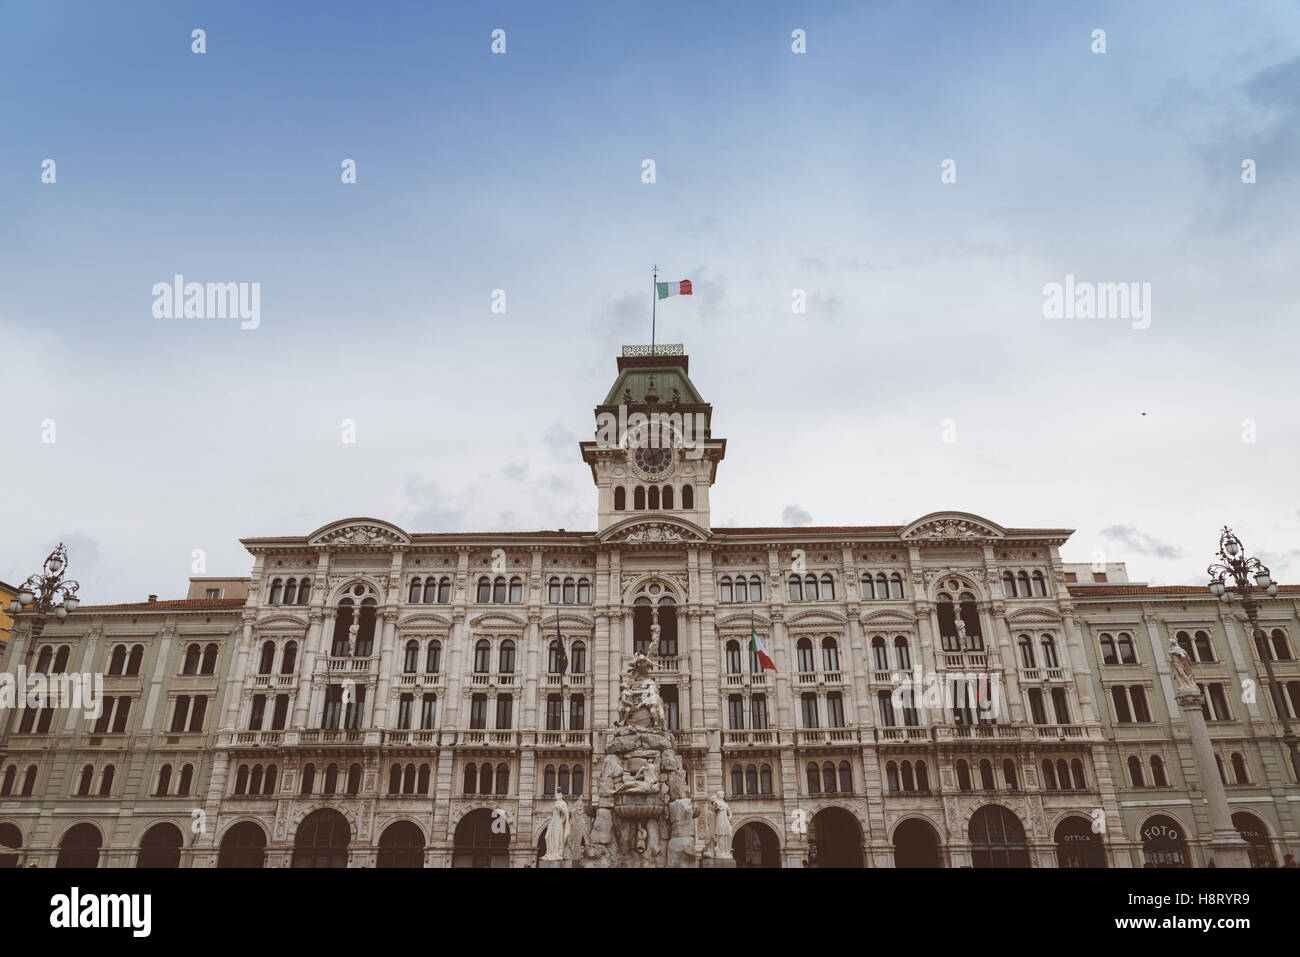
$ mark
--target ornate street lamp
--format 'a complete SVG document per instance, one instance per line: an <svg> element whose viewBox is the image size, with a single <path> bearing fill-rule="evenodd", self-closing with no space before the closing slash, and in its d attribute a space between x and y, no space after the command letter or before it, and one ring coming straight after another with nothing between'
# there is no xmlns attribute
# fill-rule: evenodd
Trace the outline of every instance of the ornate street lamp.
<svg viewBox="0 0 1300 957"><path fill-rule="evenodd" d="M65 577L68 564L66 547L61 542L46 559L41 571L28 577L9 606L9 610L15 621L15 633L21 615L27 620L30 629L23 666L24 674L30 663L36 640L41 634L50 616L62 621L80 605L76 595L80 584ZM13 706L6 715L3 733L0 737L0 765L5 761L13 721L17 708ZM18 696L26 695L24 688L15 690Z"/></svg>
<svg viewBox="0 0 1300 957"><path fill-rule="evenodd" d="M1292 729L1272 668L1268 640L1259 627L1257 618L1258 610L1256 593L1261 592L1269 598L1276 597L1279 589L1268 568L1255 557L1247 557L1240 541L1226 525L1221 535L1219 554L1221 562L1210 565L1207 570L1211 580L1208 587L1212 594L1228 605L1239 604L1246 615L1258 654L1266 671L1270 693L1273 697L1283 729L1283 742L1287 747L1296 777L1300 781L1300 740Z"/></svg>

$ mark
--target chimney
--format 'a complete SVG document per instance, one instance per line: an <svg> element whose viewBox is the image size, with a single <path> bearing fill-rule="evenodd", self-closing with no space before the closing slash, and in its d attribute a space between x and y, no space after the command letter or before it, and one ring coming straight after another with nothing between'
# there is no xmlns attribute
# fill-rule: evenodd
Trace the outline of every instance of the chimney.
<svg viewBox="0 0 1300 957"><path fill-rule="evenodd" d="M150 594L148 597L148 602L153 603L157 602L158 598L157 594Z"/></svg>

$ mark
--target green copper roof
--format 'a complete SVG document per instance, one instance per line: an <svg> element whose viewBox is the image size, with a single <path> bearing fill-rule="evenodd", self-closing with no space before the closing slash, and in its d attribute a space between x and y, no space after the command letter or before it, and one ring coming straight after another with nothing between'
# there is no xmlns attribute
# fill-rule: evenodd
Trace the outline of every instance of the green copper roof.
<svg viewBox="0 0 1300 957"><path fill-rule="evenodd" d="M631 400L628 404L632 406L644 405L652 377L659 407L664 408L672 404L675 388L678 392L677 400L681 405L702 406L707 405L687 374L689 361L686 355L619 357L619 374L601 406L617 406L628 401L624 393L630 390Z"/></svg>

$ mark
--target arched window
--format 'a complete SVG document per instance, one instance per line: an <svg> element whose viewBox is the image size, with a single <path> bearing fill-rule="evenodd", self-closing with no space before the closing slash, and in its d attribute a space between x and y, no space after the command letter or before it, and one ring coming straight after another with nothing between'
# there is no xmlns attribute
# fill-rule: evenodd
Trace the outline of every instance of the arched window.
<svg viewBox="0 0 1300 957"><path fill-rule="evenodd" d="M262 789L263 771L262 765L258 764L253 766L251 774L248 781L248 794L253 795L260 794Z"/></svg>
<svg viewBox="0 0 1300 957"><path fill-rule="evenodd" d="M197 674L201 657L201 651L199 645L196 643L188 646L186 652L182 672L183 675L192 675Z"/></svg>
<svg viewBox="0 0 1300 957"><path fill-rule="evenodd" d="M1017 778L1015 764L1011 759L1004 759L1003 766L1004 779L1006 788L1013 791L1017 789Z"/></svg>
<svg viewBox="0 0 1300 957"><path fill-rule="evenodd" d="M1292 660L1292 656L1286 634L1281 628L1272 630L1271 634L1273 653L1275 660L1286 661Z"/></svg>
<svg viewBox="0 0 1300 957"><path fill-rule="evenodd" d="M561 603L561 585L559 577L551 577L548 582L548 601L552 604L557 604Z"/></svg>
<svg viewBox="0 0 1300 957"><path fill-rule="evenodd" d="M694 509L694 501L693 488L690 484L682 487L682 509L687 510Z"/></svg>
<svg viewBox="0 0 1300 957"><path fill-rule="evenodd" d="M907 671L911 669L910 654L910 647L907 638L898 635L894 640L898 668L902 671Z"/></svg>
<svg viewBox="0 0 1300 957"><path fill-rule="evenodd" d="M929 788L927 767L924 761L916 761L916 775L917 789L922 792L928 792Z"/></svg>
<svg viewBox="0 0 1300 957"><path fill-rule="evenodd" d="M748 602L747 585L746 579L742 576L738 576L735 582L735 602Z"/></svg>
<svg viewBox="0 0 1300 957"><path fill-rule="evenodd" d="M304 578L301 582L299 587L298 602L299 605L308 605L310 598L312 581L308 578Z"/></svg>
<svg viewBox="0 0 1300 957"><path fill-rule="evenodd" d="M665 485L662 489L662 508L666 510L670 510L674 508L674 492L673 487L669 485Z"/></svg>
<svg viewBox="0 0 1300 957"><path fill-rule="evenodd" d="M55 656L53 671L56 674L65 674L70 654L70 647L65 645L60 647ZM136 658L136 666L134 671L128 670L128 674L139 674L139 660ZM143 652L142 646L134 646L140 650L141 656Z"/></svg>
<svg viewBox="0 0 1300 957"><path fill-rule="evenodd" d="M498 671L502 674L513 674L515 670L516 647L513 641L508 639L502 642L499 651L499 666Z"/></svg>
<svg viewBox="0 0 1300 957"><path fill-rule="evenodd" d="M581 604L587 604L591 602L591 587L589 578L578 578L577 589L577 602Z"/></svg>
<svg viewBox="0 0 1300 957"><path fill-rule="evenodd" d="M445 576L439 579L437 598L438 603L449 603L451 600L451 579Z"/></svg>
<svg viewBox="0 0 1300 957"><path fill-rule="evenodd" d="M1174 638L1191 661L1196 661L1195 650L1191 642L1190 635L1185 631L1179 631Z"/></svg>
<svg viewBox="0 0 1300 957"><path fill-rule="evenodd" d="M817 601L819 598L817 582L816 576L809 574L804 578L804 590L805 600L812 601Z"/></svg>
<svg viewBox="0 0 1300 957"><path fill-rule="evenodd" d="M788 581L788 597L790 601L802 601L802 589L801 580L798 575L791 575Z"/></svg>
<svg viewBox="0 0 1300 957"><path fill-rule="evenodd" d="M899 771L897 763L893 761L889 761L886 766L886 777L887 789L891 792L897 792L901 790Z"/></svg>
<svg viewBox="0 0 1300 957"><path fill-rule="evenodd" d="M10 765L6 770L4 774L3 780L0 784L0 795L7 796L12 794L17 772L17 765ZM170 766L164 766L170 772Z"/></svg>
<svg viewBox="0 0 1300 957"><path fill-rule="evenodd" d="M417 641L413 639L407 642L404 649L403 673L412 674L416 672L418 667L419 649L419 645Z"/></svg>
<svg viewBox="0 0 1300 957"><path fill-rule="evenodd" d="M1120 633L1118 637L1118 652L1120 663L1128 665L1137 664L1133 640L1130 634L1126 633Z"/></svg>
<svg viewBox="0 0 1300 957"><path fill-rule="evenodd" d="M811 640L806 637L799 639L797 646L798 668L800 673L811 673L815 671L815 662Z"/></svg>
<svg viewBox="0 0 1300 957"><path fill-rule="evenodd" d="M877 599L886 599L889 594L889 583L884 573L878 573L876 576L876 586L875 591Z"/></svg>
<svg viewBox="0 0 1300 957"><path fill-rule="evenodd" d="M337 764L331 763L327 767L325 772L322 793L326 795L333 795L337 790L337 783L339 770Z"/></svg>
<svg viewBox="0 0 1300 957"><path fill-rule="evenodd" d="M490 668L490 644L486 639L481 639L475 643L474 658L474 664L473 669L475 673L485 674L489 672Z"/></svg>
<svg viewBox="0 0 1300 957"><path fill-rule="evenodd" d="M393 764L390 770L388 793L392 795L401 793L402 772L402 768L400 764Z"/></svg>
<svg viewBox="0 0 1300 957"><path fill-rule="evenodd" d="M283 583L281 579L277 578L272 581L268 602L270 604L280 604L282 599L283 591Z"/></svg>
<svg viewBox="0 0 1300 957"><path fill-rule="evenodd" d="M1162 759L1158 756L1152 756L1150 763L1152 779L1152 783L1154 787L1167 787L1167 780Z"/></svg>
<svg viewBox="0 0 1300 957"><path fill-rule="evenodd" d="M823 669L827 672L839 672L838 648L835 639L830 637L825 637L822 642L823 662Z"/></svg>
<svg viewBox="0 0 1300 957"><path fill-rule="evenodd" d="M1233 768L1235 783L1240 784L1245 784L1249 783L1249 778L1246 763L1241 753L1234 752L1231 756L1231 761Z"/></svg>
<svg viewBox="0 0 1300 957"><path fill-rule="evenodd" d="M45 646L41 650L37 658L36 673L45 674L49 673L52 660L53 651L52 646ZM110 666L110 674L119 673L113 671ZM125 653L123 648L123 657Z"/></svg>
<svg viewBox="0 0 1300 957"><path fill-rule="evenodd" d="M108 675L120 675L124 672L127 651L125 645L118 645L112 650L108 671ZM38 657L36 669L37 673L45 674L49 673L52 656L52 647L46 646L42 650Z"/></svg>
<svg viewBox="0 0 1300 957"><path fill-rule="evenodd" d="M885 639L881 636L874 636L871 642L874 668L881 671L888 670L888 660Z"/></svg>
<svg viewBox="0 0 1300 957"><path fill-rule="evenodd" d="M417 778L417 791L421 794L428 794L429 790L431 769L429 764L426 763L419 766Z"/></svg>
<svg viewBox="0 0 1300 957"><path fill-rule="evenodd" d="M219 649L217 643L210 643L205 647L201 665L201 674L208 675L214 674Z"/></svg>
<svg viewBox="0 0 1300 957"><path fill-rule="evenodd" d="M746 767L745 777L746 793L753 795L758 794L758 771L755 765L751 764Z"/></svg>
<svg viewBox="0 0 1300 957"><path fill-rule="evenodd" d="M575 602L575 582L573 578L565 577L563 587L564 603L571 604Z"/></svg>
<svg viewBox="0 0 1300 957"><path fill-rule="evenodd" d="M821 587L821 596L822 600L834 600L835 596L835 591L833 577L829 574L823 574L820 581Z"/></svg>
<svg viewBox="0 0 1300 957"><path fill-rule="evenodd" d="M1005 570L1002 575L1003 596L1008 598L1016 596L1015 583L1015 579L1014 574L1009 570Z"/></svg>
<svg viewBox="0 0 1300 957"><path fill-rule="evenodd" d="M1050 760L1044 759L1042 764L1043 784L1046 790L1053 791L1058 789L1057 781L1053 764Z"/></svg>
<svg viewBox="0 0 1300 957"><path fill-rule="evenodd" d="M1064 759L1059 759L1056 763L1057 774L1059 783L1062 790L1067 790L1071 788L1071 779L1068 765Z"/></svg>
<svg viewBox="0 0 1300 957"><path fill-rule="evenodd" d="M296 666L296 658L298 647L296 642L291 641L287 643L282 656L281 667L281 674L292 674Z"/></svg>
<svg viewBox="0 0 1300 957"><path fill-rule="evenodd" d="M752 602L758 602L762 601L762 590L761 579L756 575L750 577L749 588L749 600Z"/></svg>
<svg viewBox="0 0 1300 957"><path fill-rule="evenodd" d="M570 672L575 675L586 674L586 647L584 642L580 641L575 641L572 646L570 657Z"/></svg>
<svg viewBox="0 0 1300 957"><path fill-rule="evenodd" d="M644 487L639 485L634 488L633 496L634 510L644 510L646 507L646 493Z"/></svg>
<svg viewBox="0 0 1300 957"><path fill-rule="evenodd" d="M1045 579L1041 571L1035 571L1032 575L1032 592L1035 597L1044 597L1046 594Z"/></svg>
<svg viewBox="0 0 1300 957"><path fill-rule="evenodd" d="M982 790L994 790L996 787L991 762L986 759L981 759L979 766L981 785Z"/></svg>
<svg viewBox="0 0 1300 957"><path fill-rule="evenodd" d="M1044 668L1059 668L1054 639L1048 635L1043 635L1041 639L1041 645L1043 657Z"/></svg>
<svg viewBox="0 0 1300 957"><path fill-rule="evenodd" d="M172 769L171 764L163 764L159 771L158 779L155 791L155 796L164 796L168 794L170 788ZM9 793L8 786L10 778L6 776L6 786L4 793ZM11 768L11 772L15 769Z"/></svg>
<svg viewBox="0 0 1300 957"><path fill-rule="evenodd" d="M241 795L247 793L249 777L249 767L245 764L240 764L237 770L234 791L234 795Z"/></svg>
<svg viewBox="0 0 1300 957"><path fill-rule="evenodd" d="M1216 754L1215 757L1219 775L1223 784L1229 784L1224 768L1224 764L1221 755Z"/></svg>
<svg viewBox="0 0 1300 957"><path fill-rule="evenodd" d="M900 766L900 774L902 789L907 792L911 792L915 790L915 780L913 774L912 766L910 761L904 760Z"/></svg>
<svg viewBox="0 0 1300 957"><path fill-rule="evenodd" d="M729 576L723 576L720 581L719 590L719 600L725 603L729 603L733 601L733 594L732 581Z"/></svg>
<svg viewBox="0 0 1300 957"><path fill-rule="evenodd" d="M1022 635L1017 639L1023 668L1035 668L1035 656L1032 641L1028 635Z"/></svg>
<svg viewBox="0 0 1300 957"><path fill-rule="evenodd" d="M1197 652L1197 660L1203 662L1211 662L1215 661L1209 636L1204 630L1198 630L1194 636L1194 641Z"/></svg>
<svg viewBox="0 0 1300 957"><path fill-rule="evenodd" d="M901 599L904 597L903 590L903 586L901 577L897 572L890 576L889 582L890 594L890 599Z"/></svg>
<svg viewBox="0 0 1300 957"><path fill-rule="evenodd" d="M970 773L968 763L963 759L959 759L956 764L956 769L958 781L958 786L960 791L968 791L972 790Z"/></svg>
<svg viewBox="0 0 1300 957"><path fill-rule="evenodd" d="M423 592L422 579L416 578L411 581L408 599L409 603L417 603L421 601Z"/></svg>
<svg viewBox="0 0 1300 957"><path fill-rule="evenodd" d="M1030 597L1031 592L1028 575L1025 571L1020 571L1017 575L1017 597Z"/></svg>
<svg viewBox="0 0 1300 957"><path fill-rule="evenodd" d="M284 604L295 604L297 596L297 580L291 577L286 583L283 601Z"/></svg>
<svg viewBox="0 0 1300 957"><path fill-rule="evenodd" d="M1145 786L1143 767L1142 763L1139 757L1135 756L1130 756L1127 762L1132 786L1138 788Z"/></svg>
<svg viewBox="0 0 1300 957"><path fill-rule="evenodd" d="M1087 786L1086 778L1083 766L1081 760L1076 758L1071 761L1071 772L1075 789L1080 790L1086 790Z"/></svg>
<svg viewBox="0 0 1300 957"><path fill-rule="evenodd" d="M827 793L835 793L837 789L836 784L836 779L835 766L831 761L827 761L822 764L823 791Z"/></svg>
<svg viewBox="0 0 1300 957"><path fill-rule="evenodd" d="M314 791L316 770L313 763L308 763L303 770L300 794L305 795L311 795Z"/></svg>
<svg viewBox="0 0 1300 957"><path fill-rule="evenodd" d="M809 762L806 767L806 781L809 794L820 793L820 775L818 765L814 762Z"/></svg>
<svg viewBox="0 0 1300 957"><path fill-rule="evenodd" d="M509 587L509 603L522 603L522 580L517 576L510 578Z"/></svg>
<svg viewBox="0 0 1300 957"><path fill-rule="evenodd" d="M1117 665L1119 661L1114 640L1110 634L1106 633L1102 633L1099 637L1099 643L1102 654L1102 661L1104 665Z"/></svg>
<svg viewBox="0 0 1300 957"><path fill-rule="evenodd" d="M861 579L861 598L864 600L874 600L876 596L871 573L864 573Z"/></svg>
<svg viewBox="0 0 1300 957"><path fill-rule="evenodd" d="M614 488L614 510L626 510L626 489L622 486L618 486Z"/></svg>
<svg viewBox="0 0 1300 957"><path fill-rule="evenodd" d="M763 764L760 769L760 793L767 795L773 794L772 785L772 770L770 764Z"/></svg>
<svg viewBox="0 0 1300 957"><path fill-rule="evenodd" d="M466 765L464 772L463 790L465 794L470 795L477 793L477 768L475 764L471 763ZM548 773L554 770L548 766Z"/></svg>
<svg viewBox="0 0 1300 957"><path fill-rule="evenodd" d="M27 767L24 777L21 794L23 796L32 796L37 776L37 768L34 764Z"/></svg>
<svg viewBox="0 0 1300 957"><path fill-rule="evenodd" d="M265 641L262 647L259 664L258 673L262 675L271 674L273 669L276 647L274 641Z"/></svg>
<svg viewBox="0 0 1300 957"><path fill-rule="evenodd" d="M744 787L743 772L740 764L732 765L731 774L731 787L732 793L738 796L744 794Z"/></svg>
<svg viewBox="0 0 1300 957"><path fill-rule="evenodd" d="M564 655L564 651L562 643L556 639L552 639L548 646L548 673L553 674L560 674L561 659Z"/></svg>
<svg viewBox="0 0 1300 957"><path fill-rule="evenodd" d="M478 581L476 593L476 603L489 603L491 600L491 582L489 578L485 577L481 577Z"/></svg>
<svg viewBox="0 0 1300 957"><path fill-rule="evenodd" d="M658 486L650 486L648 489L648 508L655 510L660 509L660 490Z"/></svg>
<svg viewBox="0 0 1300 957"><path fill-rule="evenodd" d="M435 674L440 672L441 645L438 640L429 641L426 658L426 673Z"/></svg>
<svg viewBox="0 0 1300 957"><path fill-rule="evenodd" d="M726 643L725 650L726 673L730 674L740 674L742 670L741 655L739 642L735 640L730 640Z"/></svg>
<svg viewBox="0 0 1300 957"><path fill-rule="evenodd" d="M493 587L493 603L505 603L507 599L507 584L506 580L503 576L499 576L494 580Z"/></svg>

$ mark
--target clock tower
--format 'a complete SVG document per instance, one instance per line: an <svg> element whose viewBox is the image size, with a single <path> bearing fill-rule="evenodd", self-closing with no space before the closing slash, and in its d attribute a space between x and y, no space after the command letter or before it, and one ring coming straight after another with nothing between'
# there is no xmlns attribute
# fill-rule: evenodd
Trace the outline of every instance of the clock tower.
<svg viewBox="0 0 1300 957"><path fill-rule="evenodd" d="M598 533L635 517L677 517L708 531L710 494L718 463L725 455L725 441L711 437L711 405L705 402L688 376L689 360L681 344L625 345L618 360L618 377L602 403L595 408L596 427L594 440L580 443L584 461L589 464L598 493Z"/></svg>

